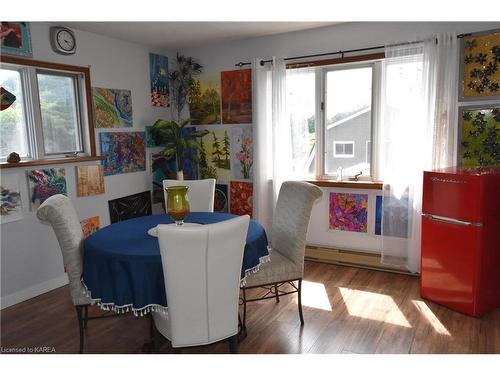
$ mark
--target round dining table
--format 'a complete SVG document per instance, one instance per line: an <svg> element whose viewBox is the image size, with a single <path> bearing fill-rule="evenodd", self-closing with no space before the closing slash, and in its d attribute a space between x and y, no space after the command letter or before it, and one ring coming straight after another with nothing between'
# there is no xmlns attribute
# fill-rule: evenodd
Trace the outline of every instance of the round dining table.
<svg viewBox="0 0 500 375"><path fill-rule="evenodd" d="M112 224L97 231L84 240L84 252L82 282L88 295L93 303L98 305L104 310L111 310L117 312L132 312L137 315L143 315L151 311L166 312L167 305L162 265L158 240L155 236L148 234L148 230L154 228L159 224L170 224L174 221L165 214L159 214L131 219ZM265 230L257 221L251 220L249 226L244 253L241 274L241 281L243 285L245 277L248 273L257 271L260 265L269 259L268 242ZM225 213L191 212L185 220L186 223L209 224L227 220L237 216Z"/></svg>

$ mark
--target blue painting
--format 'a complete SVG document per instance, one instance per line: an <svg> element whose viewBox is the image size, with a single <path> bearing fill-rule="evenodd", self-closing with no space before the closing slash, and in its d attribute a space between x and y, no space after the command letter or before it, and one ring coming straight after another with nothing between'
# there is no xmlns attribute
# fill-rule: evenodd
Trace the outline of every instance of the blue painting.
<svg viewBox="0 0 500 375"><path fill-rule="evenodd" d="M160 107L168 107L170 103L169 102L169 90L168 67L168 57L151 53L149 54L150 70L151 92L151 101L153 106Z"/></svg>
<svg viewBox="0 0 500 375"><path fill-rule="evenodd" d="M152 133L153 126L147 126L145 127L146 139L146 147L150 148L151 147L163 147L166 145L164 144L156 144L153 138Z"/></svg>
<svg viewBox="0 0 500 375"><path fill-rule="evenodd" d="M375 235L381 235L382 217L382 209L383 197L381 196L376 196L376 200L375 219Z"/></svg>
<svg viewBox="0 0 500 375"><path fill-rule="evenodd" d="M99 134L100 140L100 146L101 156L105 157L102 163L105 176L146 170L145 137L145 132L102 132Z"/></svg>
<svg viewBox="0 0 500 375"><path fill-rule="evenodd" d="M28 22L7 22L1 21L0 38L1 54L22 56L25 57L32 57L32 51L30 30Z"/></svg>

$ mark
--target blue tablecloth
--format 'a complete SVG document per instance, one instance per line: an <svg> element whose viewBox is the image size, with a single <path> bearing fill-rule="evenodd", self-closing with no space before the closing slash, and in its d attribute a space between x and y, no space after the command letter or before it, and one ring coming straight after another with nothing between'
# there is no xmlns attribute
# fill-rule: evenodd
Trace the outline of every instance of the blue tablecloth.
<svg viewBox="0 0 500 375"><path fill-rule="evenodd" d="M165 214L160 214L132 219L116 223L103 228L90 236L84 241L84 264L82 280L93 302L99 305L105 310L109 309L119 312L132 311L137 314L142 314L151 311L165 311L167 305L159 246L157 238L150 236L147 231L159 224L166 224L174 222ZM241 276L243 280L247 272L255 271L268 257L268 242L264 227L251 219L246 242ZM185 222L208 224L223 221L235 217L235 215L220 213L190 213Z"/></svg>

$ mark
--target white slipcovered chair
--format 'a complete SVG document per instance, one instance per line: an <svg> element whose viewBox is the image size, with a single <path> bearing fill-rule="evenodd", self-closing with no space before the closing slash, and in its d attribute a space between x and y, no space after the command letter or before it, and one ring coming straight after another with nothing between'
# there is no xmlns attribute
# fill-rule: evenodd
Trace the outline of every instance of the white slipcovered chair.
<svg viewBox="0 0 500 375"><path fill-rule="evenodd" d="M301 300L301 292L304 264L304 257L307 231L313 204L323 195L321 189L310 183L298 181L286 181L281 186L272 223L270 261L261 265L260 270L247 276L245 285L242 289L243 315L243 331L246 332L246 303L254 301L272 298L279 302L279 297L287 294L298 293L298 306L301 325L304 323ZM266 288L266 293L262 296L255 298L247 299L246 291L253 288ZM280 287L288 287L288 290L280 290Z"/></svg>
<svg viewBox="0 0 500 375"><path fill-rule="evenodd" d="M238 316L240 277L244 250L249 223L249 216L246 215L214 224L194 226L158 225L158 234L164 277L168 309L168 314L153 312L154 325L159 332L170 341L173 348L206 345L228 338L231 353L237 353ZM159 348L158 333L154 332L155 350Z"/></svg>
<svg viewBox="0 0 500 375"><path fill-rule="evenodd" d="M213 212L214 210L215 182L216 184L216 179L204 179L200 180L163 180L163 184L165 204L165 208L168 209L167 204L167 193L165 188L173 186L188 186L188 197L190 205L190 211L195 212Z"/></svg>

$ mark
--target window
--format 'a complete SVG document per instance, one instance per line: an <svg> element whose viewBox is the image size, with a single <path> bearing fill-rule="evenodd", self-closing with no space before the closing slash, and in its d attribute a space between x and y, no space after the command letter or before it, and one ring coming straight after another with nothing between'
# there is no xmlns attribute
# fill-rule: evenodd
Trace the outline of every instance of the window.
<svg viewBox="0 0 500 375"><path fill-rule="evenodd" d="M333 148L333 157L338 158L353 158L354 156L354 143L353 141L347 142L342 142L334 141Z"/></svg>
<svg viewBox="0 0 500 375"><path fill-rule="evenodd" d="M62 159L68 156L95 156L95 144L92 125L92 113L88 106L90 94L87 90L90 85L90 76L87 68L75 67L7 57L2 57L2 64L0 70L0 86L12 93L16 98L13 104L8 108L0 112L0 161L5 161L10 152L17 152L21 157L23 161L31 161L53 159Z"/></svg>

